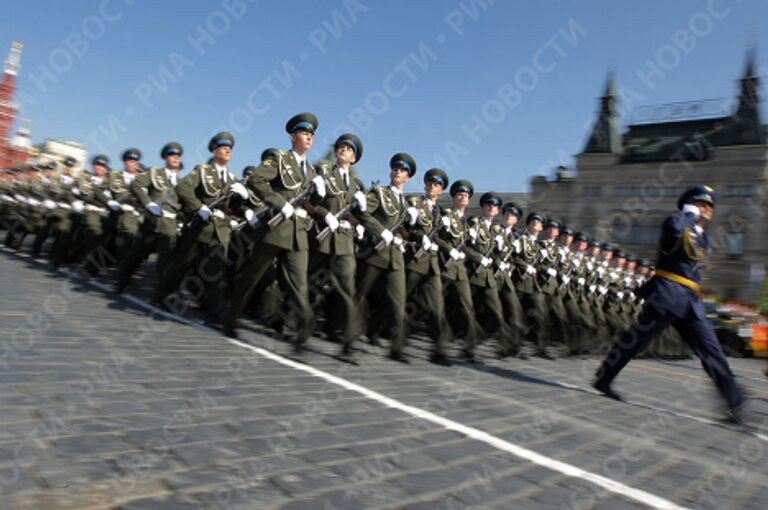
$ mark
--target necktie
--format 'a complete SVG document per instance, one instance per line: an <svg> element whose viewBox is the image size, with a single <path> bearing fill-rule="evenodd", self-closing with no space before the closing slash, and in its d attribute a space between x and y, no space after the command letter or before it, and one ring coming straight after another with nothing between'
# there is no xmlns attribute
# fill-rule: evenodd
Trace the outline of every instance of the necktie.
<svg viewBox="0 0 768 510"><path fill-rule="evenodd" d="M348 172L343 172L342 175L345 188L348 188L349 186L349 179Z"/></svg>
<svg viewBox="0 0 768 510"><path fill-rule="evenodd" d="M301 168L303 176L306 177L307 173L306 165L306 161L302 159L301 164Z"/></svg>

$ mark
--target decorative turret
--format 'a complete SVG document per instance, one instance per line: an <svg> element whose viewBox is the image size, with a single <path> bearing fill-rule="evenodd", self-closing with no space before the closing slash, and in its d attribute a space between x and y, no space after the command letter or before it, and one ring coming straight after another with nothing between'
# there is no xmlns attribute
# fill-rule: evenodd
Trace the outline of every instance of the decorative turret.
<svg viewBox="0 0 768 510"><path fill-rule="evenodd" d="M730 145L742 145L763 144L759 106L759 79L755 73L755 48L750 48L747 52L744 74L740 80L740 93L738 106L732 117L730 130Z"/></svg>
<svg viewBox="0 0 768 510"><path fill-rule="evenodd" d="M600 110L599 114L585 148L584 153L612 153L617 154L622 152L622 144L619 121L617 110L618 101L615 90L613 69L608 74L604 93L600 100Z"/></svg>

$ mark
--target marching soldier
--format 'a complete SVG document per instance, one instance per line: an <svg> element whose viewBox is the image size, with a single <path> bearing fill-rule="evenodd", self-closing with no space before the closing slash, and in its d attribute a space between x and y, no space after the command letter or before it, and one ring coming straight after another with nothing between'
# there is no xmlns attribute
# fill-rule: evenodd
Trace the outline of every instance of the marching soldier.
<svg viewBox="0 0 768 510"><path fill-rule="evenodd" d="M224 332L227 336L236 337L237 320L248 303L261 279L276 258L278 272L289 307L295 312L296 326L296 337L294 341L294 353L302 354L305 343L314 329L314 315L309 300L308 272L309 246L307 231L311 224L308 209L312 209L311 198L325 196L325 182L307 160L307 152L311 149L318 124L317 117L309 112L293 116L286 124L286 131L290 137L292 147L289 152L280 152L275 159L270 158L264 161L247 181L248 188L253 191L257 198L272 208L277 213L269 221L270 227L235 281L230 309L224 327ZM253 225L257 216L249 215ZM282 328L282 322L278 322L277 327Z"/></svg>
<svg viewBox="0 0 768 510"><path fill-rule="evenodd" d="M58 186L56 190L56 209L54 209L54 220L52 230L54 241L50 253L53 266L57 267L69 261L73 223L73 204L79 200L80 190L77 186L74 176L74 168L77 162L73 157L67 157L63 163L64 169L58 180Z"/></svg>
<svg viewBox="0 0 768 510"><path fill-rule="evenodd" d="M117 291L122 292L128 284L132 275L143 261L153 252L158 252L157 273L161 277L168 265L176 245L181 208L176 190L179 171L182 167L181 158L183 151L182 146L176 142L170 142L161 149L160 155L165 161L165 168L150 167L147 171L136 176L129 187L133 197L144 209L144 218L140 227L140 233L132 247L120 264L117 283Z"/></svg>
<svg viewBox="0 0 768 510"><path fill-rule="evenodd" d="M351 165L358 163L363 153L363 145L359 138L352 134L343 134L333 143L337 163L325 172L326 196L314 206L314 229L310 231L310 282L321 291L328 285L332 290L332 295L326 297L325 304L338 303L338 307L326 306L326 329L331 337L335 337L337 329L341 331L341 359L348 362L356 362L351 347L359 324L355 294L356 261L354 243L355 229L350 220L355 209L365 209L367 202L361 183L351 172Z"/></svg>
<svg viewBox="0 0 768 510"><path fill-rule="evenodd" d="M564 262L569 266L568 260L561 257L556 241L559 235L562 226L560 222L550 217L546 223L542 238L537 241L540 255L538 260L537 269L538 282L540 291L544 296L545 314L549 319L546 323L546 342L550 345L555 341L562 343L564 336L564 325L568 320L567 315L559 289L560 285L560 265ZM542 357L549 358L553 355L545 347L541 353Z"/></svg>
<svg viewBox="0 0 768 510"><path fill-rule="evenodd" d="M235 140L229 132L219 132L209 140L208 148L213 156L210 164L199 164L186 176L178 181L176 191L181 207L191 218L185 226L178 244L177 256L171 260L162 276L154 298L155 303L174 311L183 310L184 306L178 294L180 285L184 282L183 290L187 290L203 297L203 305L213 320L220 320L226 305L227 277L227 249L230 237L230 220L226 211L229 199L233 193L248 198L247 192L241 183L236 182L228 167ZM192 268L195 272L185 281L185 277Z"/></svg>
<svg viewBox="0 0 768 510"><path fill-rule="evenodd" d="M474 190L472 183L462 179L454 182L450 188L453 208L445 210L441 220L443 227L435 241L438 245L444 261L441 267L447 298L446 313L455 334L464 338L465 345L461 355L468 361L475 361L474 347L479 343L481 336L481 328L476 319L467 269L465 264L466 252L467 228L464 215Z"/></svg>
<svg viewBox="0 0 768 510"><path fill-rule="evenodd" d="M140 212L139 211L140 204L134 197L129 188L141 167L140 160L142 156L141 152L135 148L129 148L123 152L122 159L124 166L124 171L114 170L110 171L108 181L108 193L111 199L106 203L111 212L105 221L103 242L99 249L112 254L111 261L118 264L129 251L134 242L138 229Z"/></svg>
<svg viewBox="0 0 768 510"><path fill-rule="evenodd" d="M390 186L375 186L368 192L365 211L361 211L359 218L366 231L368 242L363 249L367 254L360 265L358 285L355 302L362 303L368 301L370 293L383 287L388 315L391 319L390 339L391 343L389 358L404 363L410 362L404 353L406 329L405 321L406 285L403 239L400 231L409 219L403 188L406 183L416 172L416 164L412 157L405 153L397 153L390 159Z"/></svg>
<svg viewBox="0 0 768 510"><path fill-rule="evenodd" d="M109 159L103 153L93 157L91 163L93 174L83 171L78 178L78 186L81 192L81 203L78 208L83 208L78 218L77 233L73 236L76 254L75 261L83 263L83 269L94 275L99 273L98 257L95 251L103 234L103 222L107 211L106 204L109 200L106 191Z"/></svg>
<svg viewBox="0 0 768 510"><path fill-rule="evenodd" d="M56 161L50 161L43 166L43 174L40 180L40 195L39 199L42 203L43 207L42 212L42 217L39 228L37 229L32 248L32 255L39 256L43 245L51 233L56 219L54 212L57 206L54 200L56 195L58 186L56 182L57 180L53 174L56 169Z"/></svg>
<svg viewBox="0 0 768 510"><path fill-rule="evenodd" d="M503 250L504 244L503 238L493 224L493 220L497 216L502 204L501 198L493 193L485 193L479 198L483 216L471 218L468 223L469 227L469 238L467 242L467 252L469 280L473 293L473 302L476 310L482 310L486 319L481 325L486 324L490 325L490 331L498 336L499 347L498 354L502 358L512 354L517 355L521 349L519 343L514 343L512 331L508 324L503 317L503 312L496 281L493 264L495 252Z"/></svg>
<svg viewBox="0 0 768 510"><path fill-rule="evenodd" d="M409 302L407 321L414 322L413 316L424 314L428 317L428 332L434 343L432 352L429 358L431 362L446 366L450 364L445 352L445 347L451 336L450 328L445 317L444 299L439 258L437 252L439 247L435 240L442 226L441 209L437 204L437 200L449 183L448 175L440 168L432 168L425 173L424 178L425 191L422 198L413 198L412 206L417 212L411 214L415 221L409 226L408 244L410 248L406 256L406 292Z"/></svg>
<svg viewBox="0 0 768 510"><path fill-rule="evenodd" d="M521 208L514 203L510 202L502 206L503 221L501 234L504 241L502 249L495 262L497 286L499 290L499 295L505 316L514 336L513 340L514 344L521 344L523 333L528 330L524 312L513 281L512 272L514 268L514 258L520 253L520 234L514 229L523 213ZM522 359L528 357L520 350L517 356Z"/></svg>
<svg viewBox="0 0 768 510"><path fill-rule="evenodd" d="M620 400L620 396L611 388L611 383L629 361L646 348L653 338L670 326L674 326L699 358L707 374L711 377L727 404L729 419L738 423L742 421L741 410L745 401L743 393L737 385L721 346L706 316L698 292L704 264L710 248L708 237L704 229L712 219L716 198L714 190L707 186L696 186L685 191L678 200L679 215L668 217L663 223L659 247L658 267L655 277L644 286L640 292L646 303L638 320L611 349L598 370L593 385L596 389L608 397Z"/></svg>

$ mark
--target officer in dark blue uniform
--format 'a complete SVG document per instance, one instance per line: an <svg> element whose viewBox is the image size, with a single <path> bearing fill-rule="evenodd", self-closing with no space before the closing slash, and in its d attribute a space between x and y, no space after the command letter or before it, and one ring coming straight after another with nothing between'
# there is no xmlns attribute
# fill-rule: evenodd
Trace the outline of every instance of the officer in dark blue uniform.
<svg viewBox="0 0 768 510"><path fill-rule="evenodd" d="M716 198L715 190L707 186L699 185L685 191L678 200L679 215L667 218L662 226L656 274L638 293L645 299L645 305L637 321L612 348L596 373L595 388L607 396L619 400L620 396L610 388L611 382L633 357L647 348L651 341L670 325L675 327L683 339L700 359L703 367L725 399L728 407L728 415L731 421L741 422L740 411L746 399L737 385L726 358L711 326L707 319L698 293L704 262L709 250L709 240L702 227L712 219Z"/></svg>

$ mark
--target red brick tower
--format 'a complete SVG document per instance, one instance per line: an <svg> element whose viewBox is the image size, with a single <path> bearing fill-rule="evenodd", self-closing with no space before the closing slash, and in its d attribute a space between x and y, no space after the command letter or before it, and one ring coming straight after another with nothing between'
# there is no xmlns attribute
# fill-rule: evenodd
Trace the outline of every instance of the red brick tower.
<svg viewBox="0 0 768 510"><path fill-rule="evenodd" d="M21 52L23 45L19 42L14 41L11 46L10 54L5 63L4 73L0 87L0 168L19 166L25 164L28 156L28 148L11 145L11 131L16 117L17 107L13 100L16 83L16 78L20 65Z"/></svg>

